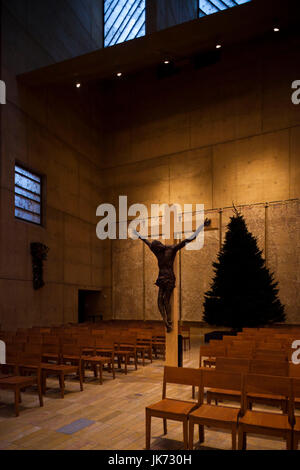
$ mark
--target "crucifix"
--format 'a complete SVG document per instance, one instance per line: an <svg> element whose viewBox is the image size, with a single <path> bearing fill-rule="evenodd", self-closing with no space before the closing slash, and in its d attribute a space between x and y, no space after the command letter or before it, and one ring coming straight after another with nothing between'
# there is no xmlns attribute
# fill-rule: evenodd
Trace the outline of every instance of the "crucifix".
<svg viewBox="0 0 300 470"><path fill-rule="evenodd" d="M188 244L195 240L203 229L211 225L211 221L206 219L203 225L199 227L192 236L178 243L175 237L174 228L170 237L169 244L164 244L157 240L150 242L147 238L143 237L136 231L133 233L147 245L156 257L158 261L159 271L159 276L155 284L159 287L158 300L158 307L165 325L167 331L166 360L167 365L173 366L177 366L178 362L178 329L179 313L178 290L176 287L176 279L178 276L178 266L177 253ZM174 223L171 223L171 227L174 227Z"/></svg>

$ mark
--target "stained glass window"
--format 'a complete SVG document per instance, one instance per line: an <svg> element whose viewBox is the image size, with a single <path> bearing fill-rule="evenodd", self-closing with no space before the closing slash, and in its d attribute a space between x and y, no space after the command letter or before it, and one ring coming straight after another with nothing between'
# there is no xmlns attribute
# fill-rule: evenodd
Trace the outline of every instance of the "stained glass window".
<svg viewBox="0 0 300 470"><path fill-rule="evenodd" d="M146 31L146 0L104 0L104 47L110 46L133 39L144 36Z"/></svg>
<svg viewBox="0 0 300 470"><path fill-rule="evenodd" d="M41 177L15 164L15 217L36 224L41 224L41 218L42 214L41 207L42 182Z"/></svg>
<svg viewBox="0 0 300 470"><path fill-rule="evenodd" d="M247 3L252 0L199 0L199 17L203 17L232 7L238 6L242 4Z"/></svg>

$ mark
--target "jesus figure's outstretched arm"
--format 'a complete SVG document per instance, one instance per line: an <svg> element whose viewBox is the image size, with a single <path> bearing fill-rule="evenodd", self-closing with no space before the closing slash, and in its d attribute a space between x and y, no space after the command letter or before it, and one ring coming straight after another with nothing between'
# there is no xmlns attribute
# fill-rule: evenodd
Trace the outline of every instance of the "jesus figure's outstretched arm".
<svg viewBox="0 0 300 470"><path fill-rule="evenodd" d="M141 236L140 233L139 233L135 230L133 231L134 235L139 236L137 237L141 240L151 249L151 244L148 239Z"/></svg>
<svg viewBox="0 0 300 470"><path fill-rule="evenodd" d="M206 227L211 225L211 220L207 219L206 218L204 224L200 226L192 236L184 240L175 247L176 251L176 252L181 250L183 248L188 244L195 240L203 229Z"/></svg>

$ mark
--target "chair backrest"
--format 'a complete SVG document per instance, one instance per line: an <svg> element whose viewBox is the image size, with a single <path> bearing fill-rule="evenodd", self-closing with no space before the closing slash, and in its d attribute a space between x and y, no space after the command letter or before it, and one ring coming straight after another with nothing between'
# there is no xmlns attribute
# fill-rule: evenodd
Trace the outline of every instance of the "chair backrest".
<svg viewBox="0 0 300 470"><path fill-rule="evenodd" d="M19 363L25 365L40 365L41 363L41 354L37 353L26 353L26 352L19 356Z"/></svg>
<svg viewBox="0 0 300 470"><path fill-rule="evenodd" d="M41 354L42 352L42 345L40 344L35 344L29 343L25 345L24 352L26 353L37 354Z"/></svg>
<svg viewBox="0 0 300 470"><path fill-rule="evenodd" d="M246 413L247 407L247 397L249 393L255 393L273 395L280 395L289 398L292 396L292 385L291 378L287 377L274 376L253 374L246 374L243 376L242 399L242 414Z"/></svg>
<svg viewBox="0 0 300 470"><path fill-rule="evenodd" d="M240 347L228 347L226 352L226 356L230 358L240 358L251 359L252 355L252 349L251 349L247 347L246 348Z"/></svg>
<svg viewBox="0 0 300 470"><path fill-rule="evenodd" d="M289 376L292 377L296 378L300 378L300 365L296 365L296 364L289 363Z"/></svg>
<svg viewBox="0 0 300 470"><path fill-rule="evenodd" d="M62 344L62 356L68 355L69 356L81 356L81 348L75 343L71 344Z"/></svg>
<svg viewBox="0 0 300 470"><path fill-rule="evenodd" d="M287 361L265 360L252 360L250 363L250 373L254 374L258 374L276 376L280 376L287 377L289 370L289 366Z"/></svg>
<svg viewBox="0 0 300 470"><path fill-rule="evenodd" d="M256 349L253 353L253 359L260 360L264 360L283 361L287 361L288 359L288 354L285 352L281 350L266 350Z"/></svg>
<svg viewBox="0 0 300 470"><path fill-rule="evenodd" d="M163 389L163 399L166 398L166 390L167 384L171 384L186 385L196 387L201 387L201 383L202 377L200 369L184 368L165 366L164 370ZM198 395L198 401L200 404L200 392Z"/></svg>
<svg viewBox="0 0 300 470"><path fill-rule="evenodd" d="M49 353L50 354L60 354L60 345L58 344L43 344L42 347L42 352L45 354Z"/></svg>
<svg viewBox="0 0 300 470"><path fill-rule="evenodd" d="M202 357L207 357L226 356L226 347L224 344L220 343L220 345L212 345L214 346L208 345L204 345L200 346L199 363L199 367L202 367Z"/></svg>
<svg viewBox="0 0 300 470"><path fill-rule="evenodd" d="M216 370L222 372L227 372L248 373L250 368L250 360L243 358L220 357L217 357L216 360Z"/></svg>
<svg viewBox="0 0 300 470"><path fill-rule="evenodd" d="M242 391L242 380L243 374L239 372L234 372L220 371L216 369L208 370L205 368L201 368L202 378L202 389L200 394L201 396L200 400L203 404L204 394L204 388L216 388L224 390L229 390Z"/></svg>
<svg viewBox="0 0 300 470"><path fill-rule="evenodd" d="M60 340L58 335L50 335L46 334L48 335L43 335L43 344L51 345L55 345L59 344Z"/></svg>

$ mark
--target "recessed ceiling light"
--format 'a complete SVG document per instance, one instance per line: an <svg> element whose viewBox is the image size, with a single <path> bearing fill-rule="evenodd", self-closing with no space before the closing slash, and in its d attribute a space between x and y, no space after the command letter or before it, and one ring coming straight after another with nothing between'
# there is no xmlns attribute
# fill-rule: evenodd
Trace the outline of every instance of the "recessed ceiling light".
<svg viewBox="0 0 300 470"><path fill-rule="evenodd" d="M223 46L221 44L217 44L216 47L216 49L219 49Z"/></svg>
<svg viewBox="0 0 300 470"><path fill-rule="evenodd" d="M170 61L169 60L165 60L164 63L166 65L170 64Z"/></svg>
<svg viewBox="0 0 300 470"><path fill-rule="evenodd" d="M76 87L79 88L81 87L81 83L76 83Z"/></svg>
<svg viewBox="0 0 300 470"><path fill-rule="evenodd" d="M280 30L280 28L276 26L275 28L274 26L274 32L279 32Z"/></svg>
<svg viewBox="0 0 300 470"><path fill-rule="evenodd" d="M122 77L122 73L120 72L118 72L117 75L117 77Z"/></svg>

